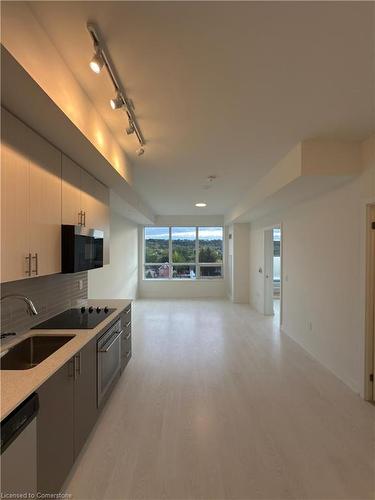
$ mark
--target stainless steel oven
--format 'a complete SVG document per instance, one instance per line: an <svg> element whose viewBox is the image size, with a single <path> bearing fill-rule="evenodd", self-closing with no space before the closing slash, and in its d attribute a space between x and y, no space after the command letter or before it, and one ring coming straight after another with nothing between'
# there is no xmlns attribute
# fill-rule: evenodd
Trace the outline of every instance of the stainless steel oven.
<svg viewBox="0 0 375 500"><path fill-rule="evenodd" d="M98 379L97 384L97 397L98 407L110 388L113 381L120 371L121 361L121 338L122 332L120 319L115 324L100 337L97 342L97 375Z"/></svg>

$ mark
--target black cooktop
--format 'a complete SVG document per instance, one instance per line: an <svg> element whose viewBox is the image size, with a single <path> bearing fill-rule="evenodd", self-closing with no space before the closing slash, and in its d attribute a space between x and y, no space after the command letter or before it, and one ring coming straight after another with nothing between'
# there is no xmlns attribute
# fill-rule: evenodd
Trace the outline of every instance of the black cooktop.
<svg viewBox="0 0 375 500"><path fill-rule="evenodd" d="M40 324L36 325L33 329L90 329L94 328L107 317L117 309L105 307L91 307L83 307L79 309L69 309L58 315L51 318Z"/></svg>

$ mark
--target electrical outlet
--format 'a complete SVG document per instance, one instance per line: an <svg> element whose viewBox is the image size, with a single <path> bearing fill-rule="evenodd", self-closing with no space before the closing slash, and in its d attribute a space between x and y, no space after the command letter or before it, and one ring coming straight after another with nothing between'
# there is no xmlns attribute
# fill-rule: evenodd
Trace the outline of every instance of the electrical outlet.
<svg viewBox="0 0 375 500"><path fill-rule="evenodd" d="M83 288L83 280L78 280L78 284L79 290L82 290Z"/></svg>

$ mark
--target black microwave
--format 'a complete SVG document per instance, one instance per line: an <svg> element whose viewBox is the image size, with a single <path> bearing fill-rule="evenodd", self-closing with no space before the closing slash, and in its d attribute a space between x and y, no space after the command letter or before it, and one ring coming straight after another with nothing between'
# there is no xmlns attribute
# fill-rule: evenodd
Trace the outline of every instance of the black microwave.
<svg viewBox="0 0 375 500"><path fill-rule="evenodd" d="M61 243L62 273L74 273L103 267L103 249L104 235L103 231L96 229L91 229L78 225L62 225L61 234Z"/></svg>

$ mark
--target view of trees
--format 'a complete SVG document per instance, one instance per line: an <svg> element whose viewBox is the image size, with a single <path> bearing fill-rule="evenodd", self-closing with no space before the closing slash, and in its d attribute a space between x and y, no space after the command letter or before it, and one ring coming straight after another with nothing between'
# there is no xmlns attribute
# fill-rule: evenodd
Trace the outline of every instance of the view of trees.
<svg viewBox="0 0 375 500"><path fill-rule="evenodd" d="M164 263L169 261L169 244L168 240L156 239L147 239L145 247L145 263ZM199 262L204 263L221 263L223 258L222 245L222 240L199 240ZM173 241L172 252L172 263L191 263L195 262L195 241L189 240L175 239Z"/></svg>
<svg viewBox="0 0 375 500"><path fill-rule="evenodd" d="M145 263L164 263L169 261L169 241L161 239L147 239L145 247Z"/></svg>
<svg viewBox="0 0 375 500"><path fill-rule="evenodd" d="M172 263L190 263L195 262L195 240L181 239L172 239Z"/></svg>
<svg viewBox="0 0 375 500"><path fill-rule="evenodd" d="M198 276L207 277L222 277L223 248L222 227L215 228L198 227L199 238L198 243L198 256L196 256L196 236L197 229L194 227L172 227L172 231L167 227L145 228L145 277L150 279L155 278L185 278L195 279L198 270ZM171 255L169 255L170 242L169 235L171 235ZM200 264L212 264L209 266L205 266ZM217 263L217 267L211 265ZM182 264L190 264L188 267ZM173 265L172 269L169 267Z"/></svg>
<svg viewBox="0 0 375 500"><path fill-rule="evenodd" d="M223 259L223 243L221 239L215 239L211 240L199 240L199 262L204 263L221 263Z"/></svg>

